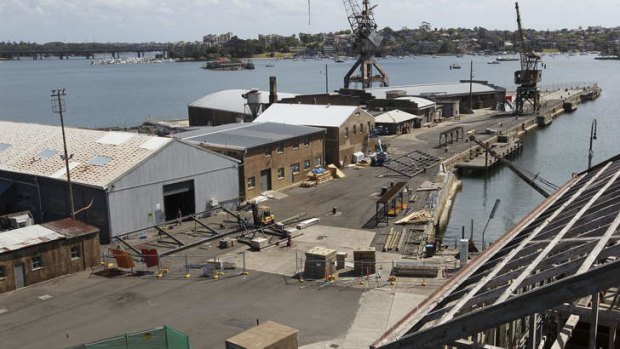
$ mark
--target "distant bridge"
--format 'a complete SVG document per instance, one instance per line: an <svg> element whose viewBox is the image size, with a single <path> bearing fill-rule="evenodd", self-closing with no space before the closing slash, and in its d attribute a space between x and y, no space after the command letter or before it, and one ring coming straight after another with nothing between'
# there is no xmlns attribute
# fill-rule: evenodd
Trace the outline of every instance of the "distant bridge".
<svg viewBox="0 0 620 349"><path fill-rule="evenodd" d="M165 57L171 57L172 48L172 44L152 44L62 44L58 46L38 45L34 45L22 47L0 47L0 57L9 59L23 57L31 57L35 60L47 57L57 57L60 59L64 59L70 56L81 56L91 60L95 54L109 54L114 58L120 57L120 53L125 53L129 52L134 53L139 57L143 57L145 52L159 52Z"/></svg>

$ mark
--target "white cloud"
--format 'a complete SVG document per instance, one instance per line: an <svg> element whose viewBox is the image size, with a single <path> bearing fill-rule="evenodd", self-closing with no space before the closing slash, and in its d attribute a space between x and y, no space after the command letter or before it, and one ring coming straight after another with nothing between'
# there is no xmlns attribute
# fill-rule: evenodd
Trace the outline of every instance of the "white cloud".
<svg viewBox="0 0 620 349"><path fill-rule="evenodd" d="M0 0L0 40L18 40L44 42L57 40L82 41L86 38L95 38L99 41L188 41L199 40L206 33L221 33L230 31L243 38L256 37L258 33L274 33L286 35L302 32L311 33L349 29L342 0L311 0L310 23L308 26L308 0L81 0ZM374 14L380 28L387 26L397 29L406 26L411 28L416 27L423 21L429 21L435 28L462 27L471 28L479 26L491 29L505 29L514 30L516 26L513 0L372 0L372 4L379 4ZM520 0L524 26L537 29L573 28L590 25L619 26L615 14L620 13L620 0L589 0L586 5L582 0Z"/></svg>

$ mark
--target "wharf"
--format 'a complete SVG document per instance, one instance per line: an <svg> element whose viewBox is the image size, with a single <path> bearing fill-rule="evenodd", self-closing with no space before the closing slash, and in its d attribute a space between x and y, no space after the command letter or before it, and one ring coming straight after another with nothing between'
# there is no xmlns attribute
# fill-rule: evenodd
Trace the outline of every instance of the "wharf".
<svg viewBox="0 0 620 349"><path fill-rule="evenodd" d="M511 116L488 110L477 110L472 114L414 130L410 133L381 139L390 144L389 155L392 160L418 151L441 160L439 166L424 162L423 170L410 177L384 167L345 168L346 178L333 180L310 188L292 187L269 198L268 203L277 220L306 213L305 217L318 217L322 223L303 230L303 234L293 239L291 248L282 243L256 253L241 243L231 247L217 247L216 240L236 234L239 220L227 213L206 219L186 220L168 230L161 237L155 231L148 235L158 239L147 246L172 253L161 258L169 272L159 279L156 273L106 278L93 276L88 271L30 286L16 292L0 295L0 333L4 346L15 348L63 347L160 325L162 320L189 335L195 347L223 348L225 339L253 326L256 320L274 319L299 330L299 343L303 349L334 348L366 348L416 306L448 281L456 266L453 249L442 249L431 259L422 255L424 242L433 241L447 222L458 182L454 169L470 155L471 143L460 140L441 145L436 144L440 134L456 127L472 130L498 129L504 135L515 133L516 138L537 127L536 116ZM344 273L335 280L300 281L294 277L303 263L304 252L317 246L333 249L347 254ZM410 191L406 209L386 222L376 223L376 204L382 189L405 180ZM354 273L353 252L375 246L378 272L370 277ZM564 112L563 103L568 94L581 96L587 89L547 93L543 95L542 114L557 116ZM233 263L248 270L249 274L224 270L224 277L217 279L205 277L193 267L214 259L225 265ZM394 222L423 209L429 212L416 218L423 223L395 227ZM400 277L394 282L390 281L390 272L394 266L415 276ZM123 242L139 247L148 242L137 233ZM497 135L489 135L483 142L497 143ZM36 319L37 331L32 331L32 319ZM188 249L179 249L178 239ZM431 269L432 275L417 273ZM207 240L214 241L198 245L193 244Z"/></svg>
<svg viewBox="0 0 620 349"><path fill-rule="evenodd" d="M462 162L455 164L455 167L460 174L476 172L483 170L488 170L497 166L501 162L495 157L490 155L487 151L482 150L480 146L476 146L475 148L470 149L469 154ZM493 143L489 142L489 146L499 155L506 159L510 159L514 157L522 151L523 145L520 139L516 137L505 142L499 142L496 137Z"/></svg>

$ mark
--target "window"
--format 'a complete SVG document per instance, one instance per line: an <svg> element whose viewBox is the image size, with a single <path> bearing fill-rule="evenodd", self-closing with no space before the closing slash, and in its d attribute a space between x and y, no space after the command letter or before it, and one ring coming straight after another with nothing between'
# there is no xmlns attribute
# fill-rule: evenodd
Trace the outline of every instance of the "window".
<svg viewBox="0 0 620 349"><path fill-rule="evenodd" d="M304 139L303 143L306 147L307 146L310 144L310 138L309 136L305 136Z"/></svg>
<svg viewBox="0 0 620 349"><path fill-rule="evenodd" d="M90 161L89 159L88 164L99 166L103 166L107 164L113 160L109 157L103 156L94 156Z"/></svg>
<svg viewBox="0 0 620 349"><path fill-rule="evenodd" d="M43 266L42 260L42 256L40 255L36 255L38 256L33 256L31 259L31 268L32 270L41 269Z"/></svg>
<svg viewBox="0 0 620 349"><path fill-rule="evenodd" d="M372 129L370 120L367 124L368 124L368 130L371 131Z"/></svg>
<svg viewBox="0 0 620 349"><path fill-rule="evenodd" d="M72 246L70 249L71 260L72 259L77 259L81 257L81 251L80 246Z"/></svg>
<svg viewBox="0 0 620 349"><path fill-rule="evenodd" d="M304 169L309 169L311 165L311 161L309 160L305 160L304 163Z"/></svg>
<svg viewBox="0 0 620 349"><path fill-rule="evenodd" d="M0 280L5 279L6 277L6 272L5 267L0 265Z"/></svg>
<svg viewBox="0 0 620 349"><path fill-rule="evenodd" d="M285 172L283 167L279 168L278 167L277 173L278 179L283 179L285 176Z"/></svg>
<svg viewBox="0 0 620 349"><path fill-rule="evenodd" d="M291 164L291 170L295 175L295 173L299 173L300 171L300 164L298 163L293 163L295 164Z"/></svg>
<svg viewBox="0 0 620 349"><path fill-rule="evenodd" d="M265 156L270 157L268 156L272 156L271 155L272 150L270 146L267 146L265 149Z"/></svg>
<svg viewBox="0 0 620 349"><path fill-rule="evenodd" d="M278 143L276 149L276 151L278 154L282 154L284 150L283 143Z"/></svg>
<svg viewBox="0 0 620 349"><path fill-rule="evenodd" d="M256 184L255 177L253 176L248 178L247 179L247 185L248 189L254 188Z"/></svg>
<svg viewBox="0 0 620 349"><path fill-rule="evenodd" d="M363 123L360 123L359 128L360 126L360 133L363 133L364 131Z"/></svg>
<svg viewBox="0 0 620 349"><path fill-rule="evenodd" d="M345 127L345 138L347 138L349 134L349 130L348 127Z"/></svg>
<svg viewBox="0 0 620 349"><path fill-rule="evenodd" d="M293 144L293 149L298 149L299 147L299 139L295 138L297 139L294 139Z"/></svg>
<svg viewBox="0 0 620 349"><path fill-rule="evenodd" d="M324 165L322 163L322 159L320 156L316 158L316 166L320 166Z"/></svg>
<svg viewBox="0 0 620 349"><path fill-rule="evenodd" d="M46 149L42 151L35 157L38 159L46 159L51 157L57 154L57 151L49 149Z"/></svg>
<svg viewBox="0 0 620 349"><path fill-rule="evenodd" d="M357 134L357 126L355 125L353 125L353 135Z"/></svg>

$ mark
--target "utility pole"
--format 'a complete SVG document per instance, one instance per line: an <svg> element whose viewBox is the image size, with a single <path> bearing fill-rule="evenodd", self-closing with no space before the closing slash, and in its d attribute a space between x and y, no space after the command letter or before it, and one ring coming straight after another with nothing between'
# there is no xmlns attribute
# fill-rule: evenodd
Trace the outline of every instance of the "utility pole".
<svg viewBox="0 0 620 349"><path fill-rule="evenodd" d="M325 78L326 90L326 94L329 94L328 79L328 66L326 63L325 68Z"/></svg>
<svg viewBox="0 0 620 349"><path fill-rule="evenodd" d="M589 145L588 160L588 171L591 167L593 155L593 149L592 151L593 145L593 140L597 140L596 132L597 134L597 123L596 119L594 119L591 125Z"/></svg>
<svg viewBox="0 0 620 349"><path fill-rule="evenodd" d="M472 113L473 113L473 96L472 92L473 74L473 60L471 60L470 63L470 76L469 83L470 81L469 88L469 112Z"/></svg>
<svg viewBox="0 0 620 349"><path fill-rule="evenodd" d="M65 89L53 89L51 96L52 111L59 114L61 123L62 136L64 149L64 155L63 157L65 162L68 187L68 192L70 207L71 217L75 220L75 212L74 205L73 194L70 176L69 159L67 148L63 114L66 111L64 103Z"/></svg>

